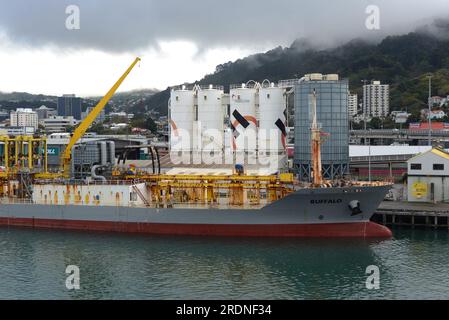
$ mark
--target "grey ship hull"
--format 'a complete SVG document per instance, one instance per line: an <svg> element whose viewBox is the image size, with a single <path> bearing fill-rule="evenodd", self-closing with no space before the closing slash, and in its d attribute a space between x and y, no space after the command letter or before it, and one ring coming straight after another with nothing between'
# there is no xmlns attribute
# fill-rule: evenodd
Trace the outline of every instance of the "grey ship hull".
<svg viewBox="0 0 449 320"><path fill-rule="evenodd" d="M230 209L181 207L173 208L161 208L73 205L54 205L9 203L4 200L0 205L0 225L25 227L88 230L179 235L237 236L307 237L388 237L392 235L389 229L371 222L370 219L390 188L388 185L382 186L305 189L298 190L284 198L259 209ZM360 212L354 212L349 204L355 200L360 203Z"/></svg>

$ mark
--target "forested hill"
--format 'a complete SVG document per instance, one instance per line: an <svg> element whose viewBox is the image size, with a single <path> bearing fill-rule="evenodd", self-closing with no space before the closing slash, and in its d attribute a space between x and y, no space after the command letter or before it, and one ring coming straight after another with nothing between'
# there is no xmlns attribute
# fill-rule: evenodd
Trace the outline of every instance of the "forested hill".
<svg viewBox="0 0 449 320"><path fill-rule="evenodd" d="M315 50L310 48L306 41L296 41L288 48L278 47L265 53L255 54L239 60L218 65L215 72L207 75L196 83L205 84L221 84L227 86L234 83L240 83L252 80L260 81L267 79L274 81L302 76L307 73L338 73L343 77L349 79L351 91L361 94L362 80L378 80L391 85L391 110L406 109L415 112L426 105L428 92L427 79L426 75L430 72L434 73L433 81L434 95L446 96L449 92L449 40L443 40L427 33L418 33L414 32L406 35L388 37L379 43L372 44L359 40L354 40L336 48L324 50ZM149 97L145 104L151 109L156 109L163 113L167 113L167 103L169 96L168 89Z"/></svg>

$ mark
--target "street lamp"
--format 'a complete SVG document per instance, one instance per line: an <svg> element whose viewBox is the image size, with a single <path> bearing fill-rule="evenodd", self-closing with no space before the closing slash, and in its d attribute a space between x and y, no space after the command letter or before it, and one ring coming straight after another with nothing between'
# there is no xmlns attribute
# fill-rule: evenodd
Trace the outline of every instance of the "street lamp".
<svg viewBox="0 0 449 320"><path fill-rule="evenodd" d="M369 178L369 182L371 182L371 142L370 140L369 142L368 149L369 153L368 160L368 170ZM369 139L371 140L371 138ZM370 130L371 132L371 129Z"/></svg>
<svg viewBox="0 0 449 320"><path fill-rule="evenodd" d="M366 135L367 125L367 115L368 111L365 94L365 87L368 80L364 79L360 81L363 83L363 89L362 87L363 95L363 112L362 110L364 117L364 129ZM365 137L365 146L367 141L367 140Z"/></svg>

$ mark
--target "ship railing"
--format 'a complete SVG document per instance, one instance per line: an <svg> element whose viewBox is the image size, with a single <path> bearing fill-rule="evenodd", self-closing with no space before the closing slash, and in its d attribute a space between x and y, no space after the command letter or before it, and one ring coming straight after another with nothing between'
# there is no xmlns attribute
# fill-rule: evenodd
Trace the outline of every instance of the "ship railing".
<svg viewBox="0 0 449 320"><path fill-rule="evenodd" d="M287 80L282 80L278 81L278 87L284 88L288 88L293 87L301 82L300 79L285 79Z"/></svg>
<svg viewBox="0 0 449 320"><path fill-rule="evenodd" d="M38 184L43 185L41 184L62 185L132 185L134 184L143 182L138 179L132 180L108 180L104 181L98 180L94 180L88 181L80 179L71 179L67 180L61 179L62 180L48 179L42 179L40 180L35 180L34 184Z"/></svg>
<svg viewBox="0 0 449 320"><path fill-rule="evenodd" d="M202 90L224 90L224 86L220 85L199 85L198 87Z"/></svg>
<svg viewBox="0 0 449 320"><path fill-rule="evenodd" d="M32 199L23 198L5 197L0 197L0 204L32 204L34 203Z"/></svg>
<svg viewBox="0 0 449 320"><path fill-rule="evenodd" d="M184 90L191 91L197 86L194 84L185 84L181 85L178 85L170 87L171 90L179 91L180 90Z"/></svg>
<svg viewBox="0 0 449 320"><path fill-rule="evenodd" d="M180 208L189 209L219 209L224 210L241 209L245 210L252 209L261 209L269 203L263 203L253 204L247 203L238 205L234 204L201 203L195 204L196 203L173 202L164 203L160 202L153 202L148 205L137 203L118 204L114 202L104 202L97 204L91 202L87 203L81 201L78 203L70 203L70 205L79 206L96 206L138 208L167 208L182 209ZM43 201L33 201L32 199L28 199L8 197L0 197L0 204L24 204L47 205L67 205L63 202Z"/></svg>
<svg viewBox="0 0 449 320"><path fill-rule="evenodd" d="M257 88L261 85L255 82L251 82L251 81L246 83L230 84L230 89L252 89Z"/></svg>

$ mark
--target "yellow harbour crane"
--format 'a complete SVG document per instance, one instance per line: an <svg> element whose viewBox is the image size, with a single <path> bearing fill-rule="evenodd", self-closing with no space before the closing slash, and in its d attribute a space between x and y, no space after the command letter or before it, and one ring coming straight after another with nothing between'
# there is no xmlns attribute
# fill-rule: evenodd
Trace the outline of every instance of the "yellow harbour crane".
<svg viewBox="0 0 449 320"><path fill-rule="evenodd" d="M61 161L61 167L64 177L69 178L70 176L70 166L72 155L72 148L85 133L86 131L92 124L114 94L131 71L135 66L141 59L137 57L124 73L106 94L99 102L95 107L80 124L75 130L62 156Z"/></svg>

